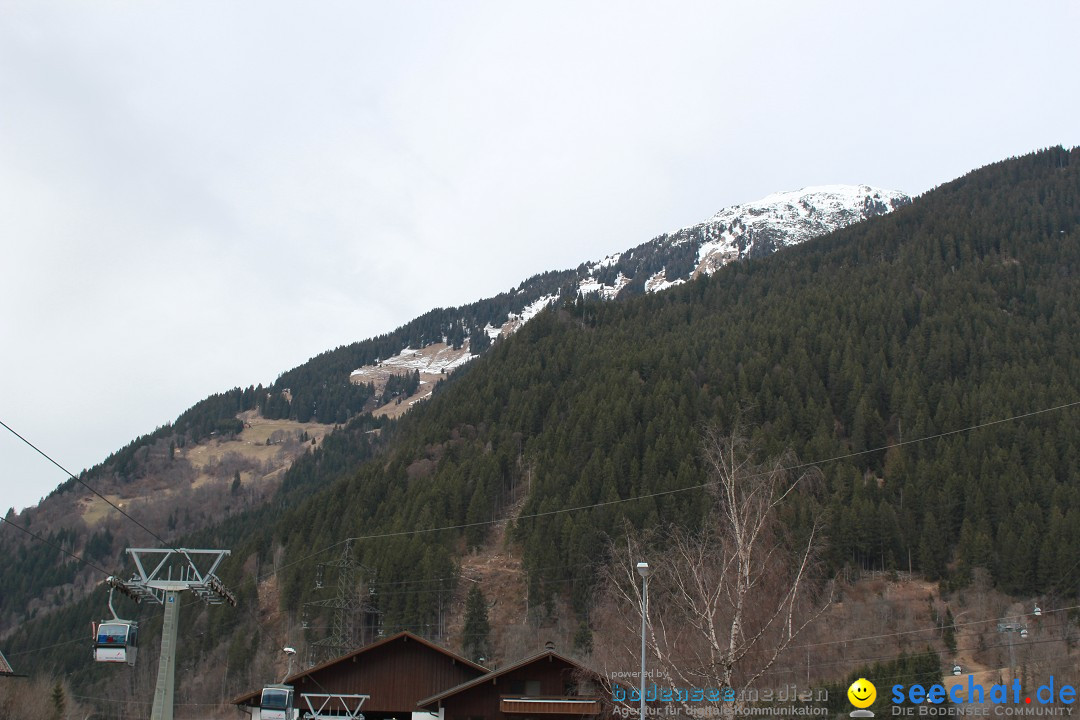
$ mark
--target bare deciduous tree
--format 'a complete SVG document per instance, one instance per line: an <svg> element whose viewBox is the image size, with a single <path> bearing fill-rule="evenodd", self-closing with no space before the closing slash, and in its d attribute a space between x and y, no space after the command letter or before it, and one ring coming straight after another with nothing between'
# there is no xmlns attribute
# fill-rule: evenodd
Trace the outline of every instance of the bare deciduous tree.
<svg viewBox="0 0 1080 720"><path fill-rule="evenodd" d="M611 570L600 605L595 661L610 671L632 672L640 660L641 582L634 569L637 561L648 560L655 574L649 579L647 638L648 665L659 686L729 690L739 699L773 668L802 630L828 607L827 586L815 573L815 563L823 542L821 519L809 495L818 475L816 469L790 470L797 465L790 455L759 462L745 438L708 431L704 449L712 508L704 527L695 533L679 527L641 535L630 533L612 548Z"/></svg>

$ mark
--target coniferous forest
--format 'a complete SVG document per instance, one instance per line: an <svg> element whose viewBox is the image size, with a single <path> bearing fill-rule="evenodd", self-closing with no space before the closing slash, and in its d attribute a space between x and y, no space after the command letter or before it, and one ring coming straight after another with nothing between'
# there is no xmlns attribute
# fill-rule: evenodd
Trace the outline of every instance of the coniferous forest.
<svg viewBox="0 0 1080 720"><path fill-rule="evenodd" d="M821 490L786 519L796 526L820 508L827 512L827 571L909 570L960 588L982 567L1004 593L1064 593L1080 581L1080 271L1080 149L1055 148L988 166L927 193L905 208L767 257L743 260L670 290L608 302L568 295L439 385L434 397L397 421L374 421L360 413L365 388L332 393L356 366L380 356L376 345L330 352L283 376L279 384L292 390L293 407L263 408L266 413L306 414L296 399L323 393L311 406L334 408L325 421L346 423L290 469L274 502L177 543L233 548L220 576L250 603L256 594L252 567L277 568L282 612L297 613L313 596L315 564L334 560L344 538L356 538L357 559L384 585L416 589L373 594L386 630L410 629L423 634L436 624L454 584L458 556L487 540L488 522L521 510L508 533L528 572L529 607L548 613L564 598L581 618L588 618L606 540L631 527L698 526L707 513L700 439L705 427L742 428L771 455L790 448L801 461L818 466L824 479ZM24 624L11 642L42 644L86 623L87 606ZM257 625L254 614L214 609L199 651L251 635L231 631ZM195 434L230 430L217 422L255 404L261 392L224 394ZM36 655L32 662L82 673L85 652L64 648ZM9 567L12 573L49 563L48 551L29 547Z"/></svg>

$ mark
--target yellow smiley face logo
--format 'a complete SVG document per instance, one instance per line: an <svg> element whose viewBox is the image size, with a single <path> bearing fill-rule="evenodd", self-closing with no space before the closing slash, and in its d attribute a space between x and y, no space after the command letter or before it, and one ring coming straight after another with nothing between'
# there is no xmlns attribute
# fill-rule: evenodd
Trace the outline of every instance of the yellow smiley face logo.
<svg viewBox="0 0 1080 720"><path fill-rule="evenodd" d="M858 678L849 688L847 693L850 703L857 708L863 709L868 707L873 704L876 698L876 687L869 681L864 678Z"/></svg>

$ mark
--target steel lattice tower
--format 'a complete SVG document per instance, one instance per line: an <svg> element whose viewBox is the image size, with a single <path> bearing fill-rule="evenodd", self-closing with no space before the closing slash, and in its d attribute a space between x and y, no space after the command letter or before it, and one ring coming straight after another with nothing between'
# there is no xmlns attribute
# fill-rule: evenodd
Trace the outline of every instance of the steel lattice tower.
<svg viewBox="0 0 1080 720"><path fill-rule="evenodd" d="M345 654L357 649L373 639L378 627L378 610L370 601L369 578L373 573L355 560L352 554L353 540L345 540L341 556L338 561L320 566L317 587L322 587L323 567L335 568L337 572L336 596L332 599L314 601L305 603L305 607L333 608L330 631L327 636L311 644L309 654L309 663L313 665L325 660Z"/></svg>

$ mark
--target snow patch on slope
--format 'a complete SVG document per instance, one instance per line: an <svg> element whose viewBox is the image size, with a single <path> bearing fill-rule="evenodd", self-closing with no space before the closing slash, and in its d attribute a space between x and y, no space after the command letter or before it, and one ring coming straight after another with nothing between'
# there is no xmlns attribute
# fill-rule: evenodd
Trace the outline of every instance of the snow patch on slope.
<svg viewBox="0 0 1080 720"><path fill-rule="evenodd" d="M350 373L350 380L355 384L374 382L378 385L380 381L384 384L388 375L404 375L415 370L420 372L422 376L437 376L451 371L467 363L475 357L469 351L467 342L462 348L455 349L444 343L437 343L421 349L406 348L396 355L379 362L375 365L358 368Z"/></svg>
<svg viewBox="0 0 1080 720"><path fill-rule="evenodd" d="M510 335L538 314L544 309L558 300L559 295L556 293L546 295L528 305L519 313L509 313L507 321L498 331L498 335L505 336Z"/></svg>
<svg viewBox="0 0 1080 720"><path fill-rule="evenodd" d="M544 309L558 300L558 294L550 294L544 296L525 307L520 315L514 315L512 312L509 317L512 319L516 317L520 319L522 323L526 322L534 317Z"/></svg>
<svg viewBox="0 0 1080 720"><path fill-rule="evenodd" d="M666 276L666 269L653 275L645 282L645 288L647 292L658 292L686 282L685 278L678 278L669 281Z"/></svg>
<svg viewBox="0 0 1080 720"><path fill-rule="evenodd" d="M614 299L618 294L631 280L625 276L620 272L613 284L607 285L592 277L584 278L579 284L579 292L584 295L594 293L598 293L600 297L606 300Z"/></svg>

